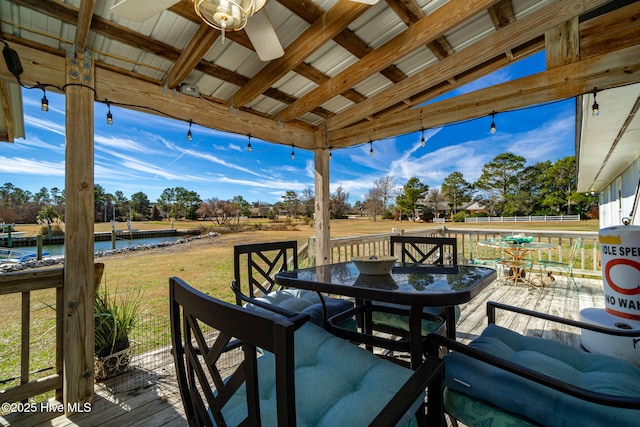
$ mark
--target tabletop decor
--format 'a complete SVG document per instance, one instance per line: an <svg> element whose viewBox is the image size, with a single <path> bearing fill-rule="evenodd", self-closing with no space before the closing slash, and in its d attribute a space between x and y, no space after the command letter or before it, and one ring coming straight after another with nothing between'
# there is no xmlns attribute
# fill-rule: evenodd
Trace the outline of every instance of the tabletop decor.
<svg viewBox="0 0 640 427"><path fill-rule="evenodd" d="M368 275L388 275L398 259L394 256L380 256L372 255L370 256L362 256L352 257L352 260L361 274Z"/></svg>

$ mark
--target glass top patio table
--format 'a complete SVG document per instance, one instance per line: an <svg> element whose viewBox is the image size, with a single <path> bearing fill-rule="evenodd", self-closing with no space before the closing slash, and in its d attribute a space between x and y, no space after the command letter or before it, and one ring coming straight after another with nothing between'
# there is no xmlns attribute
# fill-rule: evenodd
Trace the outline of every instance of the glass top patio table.
<svg viewBox="0 0 640 427"><path fill-rule="evenodd" d="M496 271L489 267L470 265L436 265L397 263L388 275L361 275L353 262L346 262L280 272L275 275L275 282L283 286L351 297L368 301L375 301L405 305L410 307L409 316L409 329L412 365L418 365L422 354L421 319L423 308L427 306L443 306L446 311L447 335L455 339L456 335L455 322L455 305L468 302L496 279Z"/></svg>

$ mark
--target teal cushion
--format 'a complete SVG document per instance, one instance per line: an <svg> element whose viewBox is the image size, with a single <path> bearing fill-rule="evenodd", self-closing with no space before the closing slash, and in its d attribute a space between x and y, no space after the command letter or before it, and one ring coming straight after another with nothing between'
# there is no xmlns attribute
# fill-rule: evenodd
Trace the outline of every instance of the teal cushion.
<svg viewBox="0 0 640 427"><path fill-rule="evenodd" d="M608 407L584 401L551 389L458 353L451 353L445 357L445 385L457 391L485 401L546 426L580 426L591 425L640 426L640 410L631 410ZM491 323L481 335L469 345L502 358L588 390L619 396L640 397L640 368L624 360L609 356L583 352L560 342L536 337L524 336Z"/></svg>
<svg viewBox="0 0 640 427"><path fill-rule="evenodd" d="M531 423L524 419L511 414L479 399L472 398L465 394L459 393L449 388L445 388L444 395L444 407L446 412L469 427L531 427L537 425Z"/></svg>
<svg viewBox="0 0 640 427"><path fill-rule="evenodd" d="M412 371L376 356L364 349L330 334L309 321L295 333L295 362L296 418L298 426L367 426L408 379L412 375ZM266 353L258 359L258 372L261 415L263 426L277 426L274 359L273 353ZM245 387L241 386L222 411L228 425L237 425L247 417ZM425 396L416 401L398 425L413 425L415 421L414 415Z"/></svg>
<svg viewBox="0 0 640 427"><path fill-rule="evenodd" d="M290 288L286 288L269 293L269 294L255 299L287 310L294 313L301 313L308 314L312 322L318 325L323 325L322 304L319 295L315 292ZM324 297L328 318L353 308L353 304L350 300L336 298ZM257 310L264 314L275 315L274 313L247 303L246 308L253 310Z"/></svg>
<svg viewBox="0 0 640 427"><path fill-rule="evenodd" d="M410 316L384 312L375 310L372 313L372 320L374 325L383 325L392 327L409 332L409 317ZM424 336L434 332L439 328L441 324L434 321L426 320L422 320L421 324L422 332ZM437 316L441 316L440 307L424 307L423 313L432 314ZM403 309L408 311L410 309L408 306L389 303L376 302L375 305L381 305ZM459 306L455 306L456 316L456 323L460 316L460 310Z"/></svg>

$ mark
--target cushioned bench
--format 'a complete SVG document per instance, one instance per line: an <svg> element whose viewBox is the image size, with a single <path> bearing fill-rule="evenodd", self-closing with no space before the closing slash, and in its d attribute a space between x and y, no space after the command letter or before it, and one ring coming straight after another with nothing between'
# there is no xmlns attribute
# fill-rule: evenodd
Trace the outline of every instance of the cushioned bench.
<svg viewBox="0 0 640 427"><path fill-rule="evenodd" d="M522 335L490 322L481 335L466 346L435 335L429 336L428 340L455 350L444 357L445 365L445 412L468 425L514 425L575 426L599 425L622 426L640 426L640 367L618 358L604 355L588 353L554 340ZM507 305L499 308L510 309Z"/></svg>

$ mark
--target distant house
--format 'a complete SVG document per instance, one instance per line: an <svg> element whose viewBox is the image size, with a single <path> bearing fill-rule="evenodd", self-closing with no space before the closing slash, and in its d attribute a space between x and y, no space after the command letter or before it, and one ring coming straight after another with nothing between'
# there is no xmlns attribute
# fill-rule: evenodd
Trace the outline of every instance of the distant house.
<svg viewBox="0 0 640 427"><path fill-rule="evenodd" d="M441 201L436 204L428 202L423 202L425 206L430 207L433 211L433 216L436 218L450 218L453 212L454 214L453 207L448 203L450 202L446 201ZM482 212L488 214L488 210L475 201L465 202L457 206L455 212L464 211L471 215Z"/></svg>
<svg viewBox="0 0 640 427"><path fill-rule="evenodd" d="M594 100L593 94L584 95L578 98L576 105L576 131L577 191L587 193L599 193L599 215L601 228L623 224L623 218L628 218L631 224L640 225L639 205L640 169L640 90L640 83L597 92L597 103L599 107L599 115L593 116L592 111Z"/></svg>

